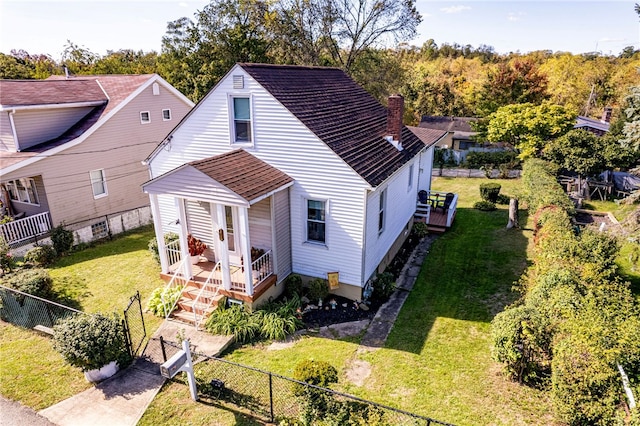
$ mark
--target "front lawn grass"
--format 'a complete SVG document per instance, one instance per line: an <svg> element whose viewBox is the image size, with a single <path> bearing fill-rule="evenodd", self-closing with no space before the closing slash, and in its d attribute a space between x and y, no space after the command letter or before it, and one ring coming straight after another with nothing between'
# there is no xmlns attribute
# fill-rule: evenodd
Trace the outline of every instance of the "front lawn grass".
<svg viewBox="0 0 640 426"><path fill-rule="evenodd" d="M490 181L483 179L434 178L434 189L459 194L458 210L453 228L437 239L430 249L414 288L404 305L385 346L373 351L362 351L354 339L334 340L308 336L300 338L284 349L274 351L266 344L242 346L225 355L226 359L290 377L297 363L304 359L324 360L335 366L340 372L339 382L334 388L368 399L436 419L461 425L553 424L552 409L548 396L544 392L524 387L509 381L500 374L500 366L491 360L490 320L518 296L510 290L527 265L527 253L532 233L528 228L526 215L522 210L520 220L522 229L506 231L507 206L503 205L495 212L482 212L471 208L480 199L479 184ZM151 424L151 419L178 418L183 400L174 387L164 387L143 417L143 424ZM346 373L355 360L366 361L372 367L362 386L349 382ZM516 195L519 189L520 180L490 180L502 184L501 194ZM207 424L192 418L193 424ZM190 403L199 411L202 405Z"/></svg>
<svg viewBox="0 0 640 426"><path fill-rule="evenodd" d="M106 313L117 312L121 317L131 298L139 290L143 309L153 289L164 284L159 277L160 268L148 252L148 241L154 237L153 227L147 226L115 237L111 240L72 253L58 260L49 270L53 283L53 290L67 300L69 305L89 313L101 312ZM37 410L42 409L67 398L91 386L78 368L68 366L63 359L53 348L52 339L32 330L28 330L0 321L0 394ZM147 336L151 336L164 320L144 312L144 319Z"/></svg>

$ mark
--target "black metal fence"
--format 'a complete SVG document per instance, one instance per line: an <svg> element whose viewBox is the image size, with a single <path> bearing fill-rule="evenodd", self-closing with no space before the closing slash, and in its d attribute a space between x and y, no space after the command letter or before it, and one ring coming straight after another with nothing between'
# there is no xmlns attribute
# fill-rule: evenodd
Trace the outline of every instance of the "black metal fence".
<svg viewBox="0 0 640 426"><path fill-rule="evenodd" d="M269 372L197 353L196 347L194 373L196 377L199 397L214 401L222 405L230 404L263 421L281 424L300 421L304 424L393 426L400 425L453 425L443 422L325 388L319 387ZM164 361L182 349L179 344L158 339L151 339L147 348L156 348L155 357L161 352ZM182 375L177 375L175 380L186 381Z"/></svg>
<svg viewBox="0 0 640 426"><path fill-rule="evenodd" d="M0 319L18 326L32 329L37 328L42 330L51 329L58 321L82 312L78 310L32 295L0 285Z"/></svg>
<svg viewBox="0 0 640 426"><path fill-rule="evenodd" d="M133 358L138 355L146 337L147 337L139 291L137 291L135 295L131 297L128 305L123 312L123 326L130 356Z"/></svg>

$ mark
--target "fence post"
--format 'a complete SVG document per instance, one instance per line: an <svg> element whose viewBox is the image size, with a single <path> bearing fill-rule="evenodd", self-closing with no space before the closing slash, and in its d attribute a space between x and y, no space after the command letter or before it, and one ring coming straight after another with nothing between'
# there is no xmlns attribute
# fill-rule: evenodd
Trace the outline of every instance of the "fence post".
<svg viewBox="0 0 640 426"><path fill-rule="evenodd" d="M133 360L134 356L132 345L132 341L129 332L128 325L126 319L126 310L124 313L124 317L122 320L123 329L124 333L125 340L126 346L127 344L128 352Z"/></svg>
<svg viewBox="0 0 640 426"><path fill-rule="evenodd" d="M269 372L269 391L270 405L270 409L271 423L275 422L274 421L273 401L273 397L272 380L272 374L273 373Z"/></svg>
<svg viewBox="0 0 640 426"><path fill-rule="evenodd" d="M164 342L162 335L161 335L159 339L160 341L161 349L163 360L163 362L166 362L167 360L166 352Z"/></svg>

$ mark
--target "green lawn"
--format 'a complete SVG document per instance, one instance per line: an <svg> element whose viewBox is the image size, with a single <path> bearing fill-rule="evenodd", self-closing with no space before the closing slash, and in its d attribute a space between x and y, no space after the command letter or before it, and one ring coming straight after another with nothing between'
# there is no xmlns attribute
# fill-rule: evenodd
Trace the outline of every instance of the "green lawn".
<svg viewBox="0 0 640 426"><path fill-rule="evenodd" d="M143 308L153 289L164 284L159 277L160 268L151 257L147 247L149 240L155 236L152 227L145 227L116 237L112 240L71 254L58 260L49 270L53 283L54 291L65 296L73 307L88 312L116 312L122 316L131 296L140 291ZM68 366L59 354L53 350L51 338L0 321L0 394L35 409L41 409L67 398L89 387L79 369ZM152 335L162 322L161 318L144 313L147 335Z"/></svg>
<svg viewBox="0 0 640 426"><path fill-rule="evenodd" d="M355 339L333 340L304 336L289 347L279 350L268 350L266 345L243 346L225 355L230 360L291 377L296 364L301 360L309 358L328 361L340 371L340 379L336 388L361 397L441 420L461 425L491 424L500 425L525 424L553 424L551 405L545 393L520 386L502 378L499 366L491 360L490 323L493 316L514 299L511 287L527 265L527 251L532 232L526 229L506 231L507 207L502 205L496 212L481 212L471 208L479 198L479 185L487 179L436 178L433 189L456 192L460 197L454 227L435 241L423 266L415 287L404 306L384 348L371 352L361 352ZM171 424L182 415L184 404L189 404L201 413L217 412L222 416L222 408L190 403L180 387L180 394L174 386L167 386L161 391L145 414L142 424ZM347 381L346 371L356 358L370 363L371 373L362 387ZM516 194L520 180L491 180L502 184L502 194ZM190 424L209 424L190 416ZM526 226L526 215L521 212L521 224ZM220 424L237 424L231 420Z"/></svg>

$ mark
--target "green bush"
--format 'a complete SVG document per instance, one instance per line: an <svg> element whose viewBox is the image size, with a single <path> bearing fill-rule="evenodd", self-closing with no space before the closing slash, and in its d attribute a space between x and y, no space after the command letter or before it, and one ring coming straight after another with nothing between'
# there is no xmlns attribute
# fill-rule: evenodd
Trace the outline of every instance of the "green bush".
<svg viewBox="0 0 640 426"><path fill-rule="evenodd" d="M73 233L71 231L64 229L64 224L61 224L51 230L50 235L53 245L55 250L58 255L64 255L71 251L74 241Z"/></svg>
<svg viewBox="0 0 640 426"><path fill-rule="evenodd" d="M290 274L284 281L284 294L287 298L291 298L295 295L302 296L303 285L301 276L297 274Z"/></svg>
<svg viewBox="0 0 640 426"><path fill-rule="evenodd" d="M16 268L16 263L15 259L10 252L10 247L8 243L4 239L1 235L0 238L0 268L3 273L7 273L11 271Z"/></svg>
<svg viewBox="0 0 640 426"><path fill-rule="evenodd" d="M153 259L158 263L160 263L159 250L157 239L154 237L149 241L148 245L148 249L151 254ZM171 232L164 235L164 240L165 246L174 241L179 239L179 235L175 233Z"/></svg>
<svg viewBox="0 0 640 426"><path fill-rule="evenodd" d="M233 335L237 343L245 343L254 340L259 334L261 327L260 321L257 315L253 315L247 307L243 305L234 304L229 307L220 304L212 313L207 320L205 326L208 331L214 334L226 335L228 336Z"/></svg>
<svg viewBox="0 0 640 426"><path fill-rule="evenodd" d="M293 374L293 379L320 387L327 387L332 384L338 382L338 370L326 361L307 360L303 360L296 365ZM293 393L298 396L305 395L309 387L294 382L293 387Z"/></svg>
<svg viewBox="0 0 640 426"><path fill-rule="evenodd" d="M328 296L329 292L328 284L326 280L321 278L315 278L308 283L308 297L313 303L317 303L318 300L323 300Z"/></svg>
<svg viewBox="0 0 640 426"><path fill-rule="evenodd" d="M556 179L557 166L539 159L529 159L523 164L522 180L524 191L524 198L528 205L528 209L532 213L543 207L552 205L560 207L570 215L574 213L575 209L572 203Z"/></svg>
<svg viewBox="0 0 640 426"><path fill-rule="evenodd" d="M51 296L52 284L52 280L47 270L42 268L23 268L5 276L4 281L8 287L36 296L44 298L48 298Z"/></svg>
<svg viewBox="0 0 640 426"><path fill-rule="evenodd" d="M465 166L471 169L478 169L482 166L489 164L495 164L499 166L505 164L509 166L512 169L520 168L521 163L517 156L517 153L513 151L502 151L490 152L470 151L465 158Z"/></svg>
<svg viewBox="0 0 640 426"><path fill-rule="evenodd" d="M166 317L169 313L166 312L165 303L169 306L173 306L175 302L179 299L183 288L184 287L172 287L171 288L161 287L154 289L146 305L146 310L160 317Z"/></svg>
<svg viewBox="0 0 640 426"><path fill-rule="evenodd" d="M491 183L485 183L481 184L479 189L482 200L491 202L496 203L499 194L501 189L501 185L497 183L489 182Z"/></svg>
<svg viewBox="0 0 640 426"><path fill-rule="evenodd" d="M44 244L46 245L37 246L27 251L24 258L25 261L33 264L39 266L45 266L49 265L55 261L57 254L53 246Z"/></svg>
<svg viewBox="0 0 640 426"><path fill-rule="evenodd" d="M378 274L372 284L373 286L372 298L376 300L385 301L389 298L396 288L395 278L393 274L388 272L381 273L383 274Z"/></svg>
<svg viewBox="0 0 640 426"><path fill-rule="evenodd" d="M128 361L128 354L125 344L124 331L120 320L115 314L111 316L100 314L91 315L81 314L62 321L54 326L54 347L70 365L77 367L84 371L98 369L116 360L122 368Z"/></svg>
<svg viewBox="0 0 640 426"><path fill-rule="evenodd" d="M427 236L429 232L427 224L424 222L414 222L412 229L413 234L417 236L419 238L423 238Z"/></svg>
<svg viewBox="0 0 640 426"><path fill-rule="evenodd" d="M483 211L492 211L496 210L496 205L493 203L489 201L479 201L475 203L474 204L473 208Z"/></svg>
<svg viewBox="0 0 640 426"><path fill-rule="evenodd" d="M509 205L510 203L510 197L506 195L500 194L499 193L496 199L496 204L505 205Z"/></svg>

